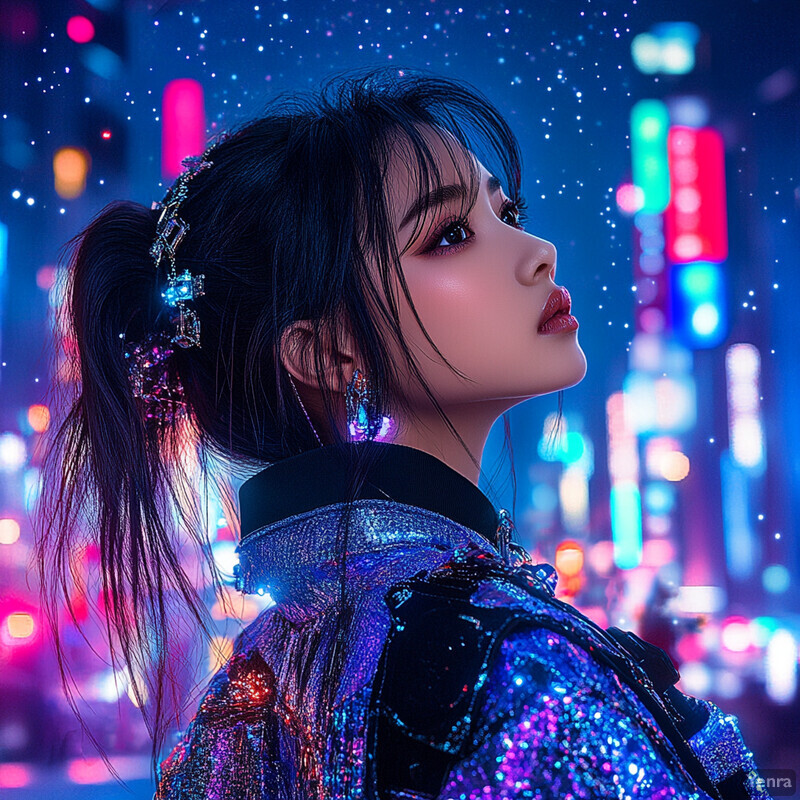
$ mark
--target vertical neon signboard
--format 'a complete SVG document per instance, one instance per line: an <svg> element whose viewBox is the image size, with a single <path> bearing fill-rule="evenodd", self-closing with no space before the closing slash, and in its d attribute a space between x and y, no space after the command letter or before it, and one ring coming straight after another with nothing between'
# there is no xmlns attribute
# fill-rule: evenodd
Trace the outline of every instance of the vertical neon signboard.
<svg viewBox="0 0 800 800"><path fill-rule="evenodd" d="M608 440L608 465L612 484L610 492L610 505L614 563L621 569L632 569L640 565L642 557L642 515L639 485L639 461L636 436L626 421L624 396L622 392L615 392L608 399L606 405Z"/></svg>
<svg viewBox="0 0 800 800"><path fill-rule="evenodd" d="M643 191L644 199L640 212L660 214L666 208L670 198L670 182L667 143L669 127L669 118L667 109L664 103L658 100L650 99L637 102L631 112L631 148L633 183Z"/></svg>
<svg viewBox="0 0 800 800"><path fill-rule="evenodd" d="M725 362L726 366L729 426L729 437L732 459L739 465L757 476L763 472L765 459L764 435L760 399L759 377L760 373L760 353L754 345L747 343L736 343L727 350Z"/></svg>
<svg viewBox="0 0 800 800"><path fill-rule="evenodd" d="M191 79L177 79L168 83L164 89L162 103L162 176L169 180L173 180L183 171L182 160L187 157L201 154L205 148L205 117L203 88L199 82Z"/></svg>
<svg viewBox="0 0 800 800"><path fill-rule="evenodd" d="M674 125L669 131L667 138L671 199L665 213L665 232L668 258L674 263L685 263L698 261L721 262L728 257L727 218L724 161L724 146L721 134L712 128L694 128Z"/></svg>

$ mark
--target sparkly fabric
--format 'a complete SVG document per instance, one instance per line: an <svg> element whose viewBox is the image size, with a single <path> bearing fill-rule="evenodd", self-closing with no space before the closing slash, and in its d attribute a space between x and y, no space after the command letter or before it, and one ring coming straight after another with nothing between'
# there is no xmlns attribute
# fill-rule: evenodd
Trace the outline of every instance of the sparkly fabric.
<svg viewBox="0 0 800 800"><path fill-rule="evenodd" d="M345 504L335 504L287 518L251 534L240 548L241 577L246 592L267 591L277 601L238 638L233 658L212 680L198 713L162 767L156 800L297 800L304 797L349 800L371 796L366 783L367 726L372 684L391 620L384 598L392 585L424 570L434 570L451 561L457 551L476 546L497 558L499 554L481 535L437 513L393 501L361 500L354 504L343 565L339 558L343 542L336 532ZM553 631L537 629L507 638L487 678L473 755L451 771L441 798L576 798L677 797L706 800L683 769L673 749L634 693L584 650ZM529 594L497 581L485 581L472 599L477 605L518 604L532 613L563 613L565 625L572 624L569 610L547 612L545 603L536 611ZM340 575L344 567L348 604L340 616Z"/></svg>
<svg viewBox="0 0 800 800"><path fill-rule="evenodd" d="M751 798L769 798L757 774L753 755L747 748L738 727L736 717L722 712L717 705L708 701L703 701L710 713L708 721L704 727L689 739L689 743L700 759L713 782L717 784L741 770L749 775L747 785Z"/></svg>
<svg viewBox="0 0 800 800"><path fill-rule="evenodd" d="M289 517L250 535L240 550L240 572L246 592L267 591L277 601L248 627L236 644L237 655L257 652L272 672L280 699L260 720L236 719L229 725L222 700L228 691L230 663L214 678L197 716L163 765L155 800L298 800L302 798L359 798L363 796L365 738L371 686L391 620L383 598L391 585L422 570L436 568L450 559L452 552L478 538L485 550L495 553L491 545L474 532L437 513L391 501L363 500L354 503L347 543L346 577L351 605L348 615L347 647L329 724L322 719L320 698L335 641L340 594L340 543L336 532L345 504L337 504ZM262 752L265 763L257 769L253 759Z"/></svg>
<svg viewBox="0 0 800 800"><path fill-rule="evenodd" d="M688 800L706 800L708 795L699 791L680 766L676 755L638 699L610 670L597 664L587 652L556 633L542 629L511 636L503 645L498 659L487 680L487 693L476 738L479 744L474 754L452 770L441 796L451 798L540 798L684 798Z"/></svg>

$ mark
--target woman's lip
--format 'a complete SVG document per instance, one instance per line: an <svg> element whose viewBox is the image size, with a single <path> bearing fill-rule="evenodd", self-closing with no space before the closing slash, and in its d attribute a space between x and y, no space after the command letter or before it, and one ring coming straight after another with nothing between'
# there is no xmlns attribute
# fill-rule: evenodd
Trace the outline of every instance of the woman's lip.
<svg viewBox="0 0 800 800"><path fill-rule="evenodd" d="M573 316L567 313L556 313L538 327L538 332L543 335L554 334L578 330L579 325L577 319Z"/></svg>
<svg viewBox="0 0 800 800"><path fill-rule="evenodd" d="M541 314L538 328L539 332L545 332L545 328L552 317L556 315L569 316L571 308L571 298L568 291L565 287L557 287L552 291L548 297Z"/></svg>

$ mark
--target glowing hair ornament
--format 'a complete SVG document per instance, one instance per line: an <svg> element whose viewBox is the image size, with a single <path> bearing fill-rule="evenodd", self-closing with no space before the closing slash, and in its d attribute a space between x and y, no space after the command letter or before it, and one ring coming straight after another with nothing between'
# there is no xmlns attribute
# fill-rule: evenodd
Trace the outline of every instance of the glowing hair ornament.
<svg viewBox="0 0 800 800"><path fill-rule="evenodd" d="M175 333L163 332L151 333L141 342L125 342L125 358L128 365L129 379L134 396L142 400L148 406L144 417L157 419L160 424L173 422L187 413L184 389L178 377L170 375L168 361L175 351L175 345L185 349L200 346L200 321L195 310L187 305L204 294L204 274L193 275L187 268L178 274L176 263L177 250L189 230L189 225L179 215L180 206L188 196L189 184L196 175L213 165L207 158L218 142L214 142L201 156L188 157L181 162L186 169L169 188L163 200L152 204L152 210L161 210L154 240L149 251L154 263L157 275L162 263L167 263L167 283L160 294L171 311L169 320L175 327Z"/></svg>

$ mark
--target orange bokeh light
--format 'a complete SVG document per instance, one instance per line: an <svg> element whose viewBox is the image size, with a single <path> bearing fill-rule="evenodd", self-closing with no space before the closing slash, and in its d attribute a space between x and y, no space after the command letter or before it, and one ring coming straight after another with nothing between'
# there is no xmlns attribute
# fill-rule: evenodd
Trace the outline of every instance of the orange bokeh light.
<svg viewBox="0 0 800 800"><path fill-rule="evenodd" d="M53 158L53 169L56 194L65 199L73 199L78 197L85 191L87 178L91 164L91 159L88 152L82 148L72 147L63 147L56 152Z"/></svg>
<svg viewBox="0 0 800 800"><path fill-rule="evenodd" d="M49 428L50 420L50 413L49 409L46 405L34 404L29 407L28 412L28 421L35 432L40 433L45 431Z"/></svg>
<svg viewBox="0 0 800 800"><path fill-rule="evenodd" d="M584 552L582 546L578 543L571 540L560 542L556 550L555 557L555 566L560 576L569 577L577 576L582 571L584 562Z"/></svg>
<svg viewBox="0 0 800 800"><path fill-rule="evenodd" d="M677 451L663 455L661 462L661 471L664 478L669 481L674 482L680 481L687 477L690 471L690 462L687 456L681 452Z"/></svg>
<svg viewBox="0 0 800 800"><path fill-rule="evenodd" d="M35 627L33 618L28 612L15 612L6 617L6 629L10 638L15 639L28 639L33 635Z"/></svg>

